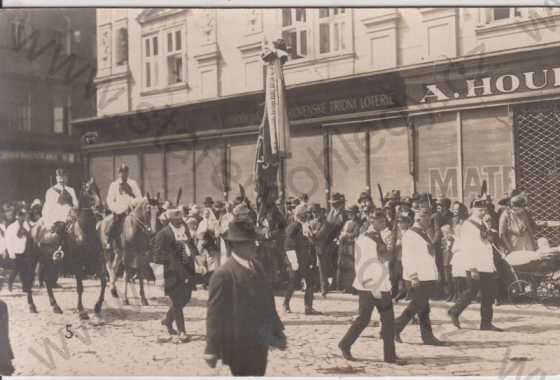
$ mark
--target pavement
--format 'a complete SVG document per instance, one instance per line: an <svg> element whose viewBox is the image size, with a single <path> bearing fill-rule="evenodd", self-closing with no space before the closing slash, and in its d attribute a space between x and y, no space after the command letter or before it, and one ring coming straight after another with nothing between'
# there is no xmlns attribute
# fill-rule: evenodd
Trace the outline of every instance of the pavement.
<svg viewBox="0 0 560 380"><path fill-rule="evenodd" d="M357 296L332 293L327 298L317 297L314 307L325 314L316 316L305 316L302 293L298 291L292 301L292 314L284 314L280 308L281 297L275 298L279 313L285 325L288 342L287 351L270 351L267 376L432 376L455 375L520 376L527 377L558 374L560 369L557 350L560 344L560 309L547 309L541 305L521 306L504 305L495 308L495 324L507 331L501 333L479 331L479 305L473 303L462 317L462 330L452 326L446 314L449 304L443 301L432 303L432 318L435 335L450 344L444 347L422 346L418 325L409 325L401 335L404 343L397 343L397 354L407 365L386 364L382 360L382 343L379 337L378 315L374 313L373 321L353 347L351 352L359 360L351 362L344 360L336 346L357 313ZM34 295L39 314L29 314L26 299L18 287L11 293L5 288L0 291L0 298L8 304L10 316L10 337L15 356L16 375L74 375L201 376L230 375L226 367L210 369L202 359L205 342L205 318L207 291L197 290L185 310L187 333L192 336L189 343L173 343L160 324L169 303L160 287L150 283L146 289L149 306L140 306L140 299L129 289L130 305L125 306L107 291L104 308L99 318L92 311L99 291L99 282L91 279L85 282L84 305L89 313L90 320L81 322L75 310L77 299L74 280L62 277L59 281L63 288L55 290L55 295L63 311L63 315L53 314L44 289L34 289ZM401 301L394 307L398 316L406 303ZM121 294L124 286L121 280L118 287Z"/></svg>

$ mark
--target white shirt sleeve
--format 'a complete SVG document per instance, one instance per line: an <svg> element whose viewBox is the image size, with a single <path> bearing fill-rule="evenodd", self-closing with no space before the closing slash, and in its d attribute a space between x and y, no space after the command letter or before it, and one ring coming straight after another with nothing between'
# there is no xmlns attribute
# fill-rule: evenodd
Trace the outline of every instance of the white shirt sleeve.
<svg viewBox="0 0 560 380"><path fill-rule="evenodd" d="M403 278L409 281L418 277L418 275L416 267L419 264L414 262L414 253L418 253L417 250L413 233L407 230L403 235L402 240L402 255L401 259L403 268Z"/></svg>
<svg viewBox="0 0 560 380"><path fill-rule="evenodd" d="M115 212L117 200L117 191L118 191L117 187L116 182L111 182L111 183L108 190L106 200L108 208L113 212Z"/></svg>
<svg viewBox="0 0 560 380"><path fill-rule="evenodd" d="M56 203L58 198L58 194L50 188L46 191L45 196L45 200L42 211L42 215L49 215L53 212L51 212L52 208Z"/></svg>
<svg viewBox="0 0 560 380"><path fill-rule="evenodd" d="M15 258L15 254L21 254L25 253L27 239L25 236L21 238L17 236L19 229L19 223L16 221L9 226L6 232L6 247L10 258Z"/></svg>

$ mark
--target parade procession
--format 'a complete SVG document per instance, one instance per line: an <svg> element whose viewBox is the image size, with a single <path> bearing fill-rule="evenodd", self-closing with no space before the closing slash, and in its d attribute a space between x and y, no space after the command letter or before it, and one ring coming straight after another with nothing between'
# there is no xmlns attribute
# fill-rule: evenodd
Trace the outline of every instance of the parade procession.
<svg viewBox="0 0 560 380"><path fill-rule="evenodd" d="M557 8L280 8L274 9L98 8L88 17L80 10L1 10L0 27L14 38L0 53L25 62L27 51L44 37L32 24L38 20L66 20L65 30L55 40L78 52L86 42L94 46L95 101L73 99L83 83L76 83L58 94L58 84L35 91L53 94L53 135L16 140L35 128L36 117L0 108L13 128L0 151L0 338L0 375L267 376L329 375L404 376L448 375L525 376L557 374L556 351L560 340L560 199L558 194L560 153L560 43L547 23L560 22ZM538 39L517 24L543 23ZM88 18L95 33L93 39L87 33ZM66 153L47 153L55 146Z"/></svg>

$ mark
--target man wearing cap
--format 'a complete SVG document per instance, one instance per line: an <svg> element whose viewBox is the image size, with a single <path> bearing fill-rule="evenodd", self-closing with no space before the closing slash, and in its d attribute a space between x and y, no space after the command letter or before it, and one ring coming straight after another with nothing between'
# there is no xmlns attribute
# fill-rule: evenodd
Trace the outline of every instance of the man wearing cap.
<svg viewBox="0 0 560 380"><path fill-rule="evenodd" d="M367 232L356 239L355 260L355 267L356 275L353 285L358 291L359 299L359 317L355 319L350 328L338 345L345 359L354 360L351 351L351 347L370 322L374 307L379 311L382 327L381 332L383 337L384 357L384 362L397 363L397 358L395 350L394 315L392 300L390 290L389 271L388 264L392 257L381 237L381 232L385 227L385 215L383 209L376 209L370 215L370 226Z"/></svg>
<svg viewBox="0 0 560 380"><path fill-rule="evenodd" d="M108 237L107 248L110 248L112 242L115 241L120 232L124 220L126 215L134 201L142 197L140 189L136 181L129 178L129 167L124 163L122 163L118 170L119 177L110 184L106 199L108 208L113 212L113 219L109 228Z"/></svg>
<svg viewBox="0 0 560 380"><path fill-rule="evenodd" d="M45 200L42 212L44 222L47 229L56 229L60 236L62 233L64 224L68 221L71 214L71 210L78 207L78 200L74 189L68 185L68 174L66 170L62 169L56 169L56 184L47 190L45 197ZM56 224L60 226L60 228L56 228Z"/></svg>
<svg viewBox="0 0 560 380"><path fill-rule="evenodd" d="M328 291L328 269L329 265L326 253L328 248L329 240L329 228L324 209L319 204L313 203L310 208L312 219L309 223L310 238L314 246L314 250L317 257L319 273L320 287L322 295L325 296Z"/></svg>
<svg viewBox="0 0 560 380"><path fill-rule="evenodd" d="M461 228L460 250L462 254L469 253L466 265L468 289L460 294L458 300L448 312L452 322L456 327L460 328L459 318L462 313L474 299L480 290L481 302L480 310L481 318L480 329L490 331L503 331L492 324L493 316L493 304L495 300L495 293L498 285L492 245L497 238L496 234L492 233L491 228L484 219L486 213L487 205L485 200L474 200L471 209L471 216L463 224Z"/></svg>
<svg viewBox="0 0 560 380"><path fill-rule="evenodd" d="M418 316L422 340L425 345L445 345L433 335L430 317L430 308L429 301L438 280L438 273L435 261L435 253L432 238L429 234L431 222L431 210L427 208L420 208L415 213L414 225L402 235L402 253L403 279L411 284L409 292L411 301L402 313L395 321L396 341L401 342L400 334L415 315Z"/></svg>
<svg viewBox="0 0 560 380"><path fill-rule="evenodd" d="M185 342L189 340L185 329L185 321L183 309L190 300L195 283L195 270L194 257L197 253L193 238L190 234L183 221L183 212L179 209L170 209L165 212L169 221L168 225L159 231L155 237L155 242L154 251L163 263L164 267L164 284L165 294L171 299L171 305L166 315L161 324L166 327L169 334L174 335L178 333L173 328L174 321L179 332L178 338L179 342Z"/></svg>
<svg viewBox="0 0 560 380"><path fill-rule="evenodd" d="M232 257L214 273L210 281L207 309L206 328L206 346L204 358L210 367L214 368L218 360L229 366L233 376L265 376L269 347L275 347L281 349L286 349L286 337L283 332L284 327L276 311L272 289L260 265L256 260L256 241L258 237L250 212L246 204L242 203L236 206L233 211L234 217L224 237L232 252Z"/></svg>

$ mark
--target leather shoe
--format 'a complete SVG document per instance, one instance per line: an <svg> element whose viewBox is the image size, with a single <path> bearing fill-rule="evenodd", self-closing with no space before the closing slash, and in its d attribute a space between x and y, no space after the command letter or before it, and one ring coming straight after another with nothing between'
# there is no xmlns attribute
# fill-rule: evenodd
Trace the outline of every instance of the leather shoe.
<svg viewBox="0 0 560 380"><path fill-rule="evenodd" d="M491 325L481 326L480 330L483 331L488 331L503 332L504 330L493 325L493 324L489 324Z"/></svg>
<svg viewBox="0 0 560 380"><path fill-rule="evenodd" d="M344 347L339 344L338 346L341 352L344 359L350 361L355 361L356 359L352 356L350 348Z"/></svg>
<svg viewBox="0 0 560 380"><path fill-rule="evenodd" d="M312 308L306 308L305 311L305 315L322 315L323 313Z"/></svg>
<svg viewBox="0 0 560 380"><path fill-rule="evenodd" d="M423 343L424 345L441 346L445 346L446 344L446 343L439 340L433 336L432 337L424 339L423 338Z"/></svg>
<svg viewBox="0 0 560 380"><path fill-rule="evenodd" d="M458 316L453 313L449 311L448 310L448 315L450 318L452 323L456 328L461 329L460 321L459 320Z"/></svg>
<svg viewBox="0 0 560 380"><path fill-rule="evenodd" d="M164 318L161 322L161 325L166 327L169 334L172 335L177 335L177 331L172 327L172 323L168 321L165 319Z"/></svg>
<svg viewBox="0 0 560 380"><path fill-rule="evenodd" d="M403 343L402 338L401 340L400 332L395 332L395 341L399 343Z"/></svg>

